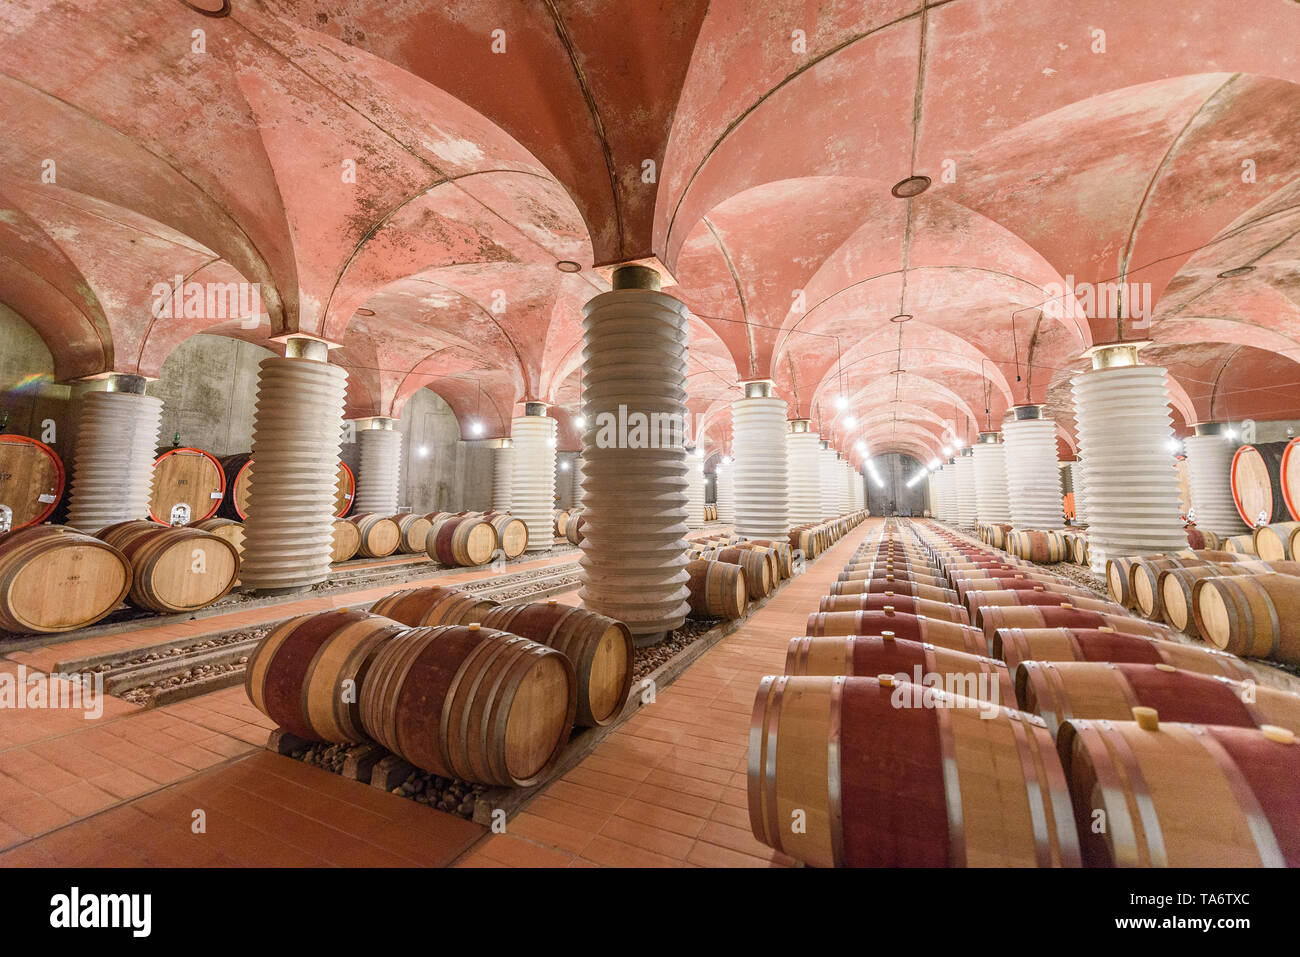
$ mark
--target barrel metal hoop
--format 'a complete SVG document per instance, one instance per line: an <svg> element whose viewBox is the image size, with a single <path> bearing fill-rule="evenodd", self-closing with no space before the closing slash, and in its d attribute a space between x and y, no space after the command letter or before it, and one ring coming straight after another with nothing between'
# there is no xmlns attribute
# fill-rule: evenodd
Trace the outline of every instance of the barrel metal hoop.
<svg viewBox="0 0 1300 957"><path fill-rule="evenodd" d="M1226 783L1234 796L1250 830L1262 867L1281 868L1288 866L1277 842L1276 835L1254 792L1231 757L1213 734L1207 732L1197 737L1204 748L1223 772Z"/></svg>
<svg viewBox="0 0 1300 957"><path fill-rule="evenodd" d="M1150 866L1163 868L1168 866L1167 854L1159 821L1147 781L1126 738L1117 731L1108 736L1113 743L1120 772L1128 780L1146 839L1146 844L1150 859Z"/></svg>
<svg viewBox="0 0 1300 957"><path fill-rule="evenodd" d="M1042 786L1033 754L1034 744L1030 739L1031 733L1015 715L1010 715L1008 721L1021 765L1031 819L1036 862L1039 867L1052 867L1052 846L1043 799Z"/></svg>
<svg viewBox="0 0 1300 957"><path fill-rule="evenodd" d="M938 726L949 835L950 857L950 867L966 867L966 843L960 785L951 717L946 707L941 706L934 709Z"/></svg>

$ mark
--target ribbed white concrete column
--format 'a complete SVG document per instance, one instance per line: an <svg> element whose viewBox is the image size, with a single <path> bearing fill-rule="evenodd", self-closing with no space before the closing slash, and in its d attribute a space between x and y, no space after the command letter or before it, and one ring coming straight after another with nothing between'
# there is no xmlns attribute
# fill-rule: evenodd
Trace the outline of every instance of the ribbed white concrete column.
<svg viewBox="0 0 1300 957"><path fill-rule="evenodd" d="M931 471L928 476L927 484L928 486L928 508L931 517L937 518L940 510L939 501L939 472Z"/></svg>
<svg viewBox="0 0 1300 957"><path fill-rule="evenodd" d="M847 460L840 458L837 462L839 494L839 515L847 514L852 508L852 469Z"/></svg>
<svg viewBox="0 0 1300 957"><path fill-rule="evenodd" d="M1063 499L1057 462L1056 422L1041 417L1041 406L1025 405L1014 408L1014 420L1004 424L1005 463L1011 524L1021 529L1056 529L1064 526Z"/></svg>
<svg viewBox="0 0 1300 957"><path fill-rule="evenodd" d="M1093 369L1072 378L1080 450L1087 463L1087 509L1090 522L1089 547L1093 569L1100 570L1108 558L1185 549L1187 539L1180 518L1179 486L1170 446L1173 435L1165 368L1137 365L1139 344L1101 346L1092 351Z"/></svg>
<svg viewBox="0 0 1300 957"><path fill-rule="evenodd" d="M527 551L550 551L554 544L554 512L556 448L556 421L545 414L545 405L541 403L526 403L526 415L512 419L512 440L515 453L512 486L512 515L524 521L528 531Z"/></svg>
<svg viewBox="0 0 1300 957"><path fill-rule="evenodd" d="M734 490L733 467L729 460L718 463L716 470L716 496L717 516L719 523L726 525L733 525L735 520L735 495Z"/></svg>
<svg viewBox="0 0 1300 957"><path fill-rule="evenodd" d="M684 444L686 415L687 309L680 301L659 291L659 276L652 268L626 265L614 271L613 291L597 296L584 307L582 376L585 420L584 529L581 594L585 607L626 623L638 645L653 644L685 623L689 597L686 548L688 463ZM646 418L648 425L637 434L637 416Z"/></svg>
<svg viewBox="0 0 1300 957"><path fill-rule="evenodd" d="M494 450L493 464L492 510L499 512L509 512L512 508L515 452L511 438L504 438L500 440L502 444Z"/></svg>
<svg viewBox="0 0 1300 957"><path fill-rule="evenodd" d="M789 494L789 523L793 525L818 522L821 518L820 459L821 447L818 434L810 430L810 422L805 419L790 420L787 438L787 471Z"/></svg>
<svg viewBox="0 0 1300 957"><path fill-rule="evenodd" d="M956 458L954 483L957 515L956 522L961 528L970 528L974 526L977 514L977 499L973 450L968 447L960 450Z"/></svg>
<svg viewBox="0 0 1300 957"><path fill-rule="evenodd" d="M820 442L819 461L820 483L820 518L824 520L833 518L837 515L839 506L835 467L837 460L837 454L834 449L830 448L828 439Z"/></svg>
<svg viewBox="0 0 1300 957"><path fill-rule="evenodd" d="M358 430L357 437L360 447L360 466L356 476L355 510L358 514L367 513L389 516L396 514L398 505L402 440L401 433L395 430L394 419L377 417L368 420L368 427Z"/></svg>
<svg viewBox="0 0 1300 957"><path fill-rule="evenodd" d="M1183 439L1195 523L1198 528L1226 537L1245 533L1249 530L1242 520L1232 498L1230 480L1230 470L1236 444L1226 439L1221 423L1203 423L1196 425L1196 434Z"/></svg>
<svg viewBox="0 0 1300 957"><path fill-rule="evenodd" d="M975 473L978 521L991 524L1004 524L1010 521L1005 454L1005 446L998 441L1000 435L996 432L980 433L979 441L974 448Z"/></svg>
<svg viewBox="0 0 1300 957"><path fill-rule="evenodd" d="M953 478L956 470L952 459L946 461L936 475L936 480L938 491L938 509L935 517L942 522L955 524L956 509L954 496L955 492Z"/></svg>
<svg viewBox="0 0 1300 957"><path fill-rule="evenodd" d="M734 478L736 501L736 532L744 537L778 539L786 538L789 528L786 450L786 403L772 394L773 384L769 379L744 383L745 397L733 402L733 426Z"/></svg>
<svg viewBox="0 0 1300 957"><path fill-rule="evenodd" d="M163 406L162 400L144 394L145 379L134 375L114 375L107 380L108 391L92 391L84 394L81 405L70 504L67 525L90 534L118 522L148 518L151 497L154 463Z"/></svg>
<svg viewBox="0 0 1300 957"><path fill-rule="evenodd" d="M1083 495L1083 490L1087 488L1088 484L1083 466L1083 459L1075 459L1074 462L1065 462L1065 467L1070 470L1070 488L1074 493L1074 525L1088 525L1088 508L1087 495Z"/></svg>
<svg viewBox="0 0 1300 957"><path fill-rule="evenodd" d="M703 471L703 461L693 450L688 450L686 476L687 480L686 493L686 503L687 507L686 526L689 530L699 528L705 524L704 516L705 494L705 479Z"/></svg>
<svg viewBox="0 0 1300 957"><path fill-rule="evenodd" d="M329 578L347 372L328 362L328 346L319 340L294 337L286 343L286 356L269 358L260 363L259 388L251 450L256 466L249 488L241 578L243 585L259 592L299 590Z"/></svg>
<svg viewBox="0 0 1300 957"><path fill-rule="evenodd" d="M584 475L584 459L581 454L573 458L571 465L572 495L573 509L581 508L583 500L583 492L582 483Z"/></svg>
<svg viewBox="0 0 1300 957"><path fill-rule="evenodd" d="M864 508L865 498L865 493L862 472L855 467L851 467L852 473L851 478L853 493L853 505L854 509L859 511Z"/></svg>

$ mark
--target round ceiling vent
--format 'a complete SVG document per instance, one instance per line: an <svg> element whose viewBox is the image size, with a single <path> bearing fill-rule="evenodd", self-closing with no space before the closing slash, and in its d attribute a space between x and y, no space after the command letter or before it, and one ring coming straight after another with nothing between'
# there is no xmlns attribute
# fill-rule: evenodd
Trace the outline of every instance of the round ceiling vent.
<svg viewBox="0 0 1300 957"><path fill-rule="evenodd" d="M1240 276L1246 275L1256 270L1255 266L1246 265L1232 268L1218 274L1217 278L1224 279L1236 278Z"/></svg>
<svg viewBox="0 0 1300 957"><path fill-rule="evenodd" d="M369 317L375 315L375 311L367 308L359 308L355 311L357 315Z"/></svg>
<svg viewBox="0 0 1300 957"><path fill-rule="evenodd" d="M928 176L920 175L913 175L896 184L891 190L892 195L898 198L910 198L920 195L928 189L932 182Z"/></svg>
<svg viewBox="0 0 1300 957"><path fill-rule="evenodd" d="M906 314L900 313L890 318L890 323L903 323L912 320L914 317L910 314Z"/></svg>
<svg viewBox="0 0 1300 957"><path fill-rule="evenodd" d="M182 5L203 15L216 18L229 16L231 12L230 0L178 0Z"/></svg>
<svg viewBox="0 0 1300 957"><path fill-rule="evenodd" d="M582 268L578 262L563 260L556 263L556 268L560 271L566 273L576 273L580 272Z"/></svg>

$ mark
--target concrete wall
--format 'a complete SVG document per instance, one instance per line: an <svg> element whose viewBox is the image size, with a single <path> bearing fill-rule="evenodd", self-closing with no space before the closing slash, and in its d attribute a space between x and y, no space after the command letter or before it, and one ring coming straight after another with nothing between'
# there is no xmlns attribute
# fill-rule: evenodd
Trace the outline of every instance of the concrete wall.
<svg viewBox="0 0 1300 957"><path fill-rule="evenodd" d="M398 505L419 514L441 511L484 510L490 507L494 451L484 442L461 440L459 425L449 405L433 392L422 388L407 402L395 427L403 436ZM341 457L356 473L359 467L360 444L345 437Z"/></svg>
<svg viewBox="0 0 1300 957"><path fill-rule="evenodd" d="M54 365L50 352L34 330L17 314L0 303L0 418L5 420L4 432L34 438L48 443L70 467L75 442L77 404L70 386L54 383L52 376Z"/></svg>
<svg viewBox="0 0 1300 957"><path fill-rule="evenodd" d="M912 456L892 453L872 457L884 485L880 488L869 476L866 481L867 505L872 515L881 516L910 513L919 516L927 506L927 487L924 478L909 488L906 483L921 470L921 463Z"/></svg>
<svg viewBox="0 0 1300 957"><path fill-rule="evenodd" d="M215 335L196 335L185 341L165 360L158 380L149 384L146 392L164 401L159 445L170 448L177 432L180 445L200 448L218 457L247 452L251 447L260 363L275 354L259 346Z"/></svg>

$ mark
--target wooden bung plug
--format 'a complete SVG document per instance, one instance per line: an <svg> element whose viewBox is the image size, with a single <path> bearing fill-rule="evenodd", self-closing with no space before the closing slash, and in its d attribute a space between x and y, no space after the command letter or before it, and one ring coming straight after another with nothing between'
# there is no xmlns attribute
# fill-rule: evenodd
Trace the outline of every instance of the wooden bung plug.
<svg viewBox="0 0 1300 957"><path fill-rule="evenodd" d="M880 686L891 687L894 685L894 676L887 674L881 674L877 676Z"/></svg>
<svg viewBox="0 0 1300 957"><path fill-rule="evenodd" d="M1294 732L1289 729L1274 725L1267 724L1261 725L1260 729L1268 740L1282 744L1291 744L1295 743L1296 736Z"/></svg>
<svg viewBox="0 0 1300 957"><path fill-rule="evenodd" d="M896 637L895 633L891 630L886 630L881 632L880 636L882 640L889 641L893 641Z"/></svg>
<svg viewBox="0 0 1300 957"><path fill-rule="evenodd" d="M1132 714L1134 719L1142 730L1155 731L1159 730L1158 711L1153 708L1142 706L1137 706L1132 708Z"/></svg>
<svg viewBox="0 0 1300 957"><path fill-rule="evenodd" d="M1164 672L1174 673L1178 670L1173 666L1169 664L1161 662L1156 664L1155 668Z"/></svg>

